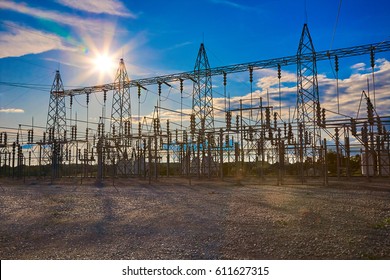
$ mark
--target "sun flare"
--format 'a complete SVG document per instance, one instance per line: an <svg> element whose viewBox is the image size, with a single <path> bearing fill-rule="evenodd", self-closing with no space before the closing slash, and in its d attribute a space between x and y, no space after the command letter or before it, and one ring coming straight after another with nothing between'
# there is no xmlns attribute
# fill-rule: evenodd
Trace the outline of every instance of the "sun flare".
<svg viewBox="0 0 390 280"><path fill-rule="evenodd" d="M113 74L115 66L113 59L113 58L106 54L100 54L96 56L94 60L95 70L102 74Z"/></svg>
<svg viewBox="0 0 390 280"><path fill-rule="evenodd" d="M113 43L115 31L115 26L114 24L108 32L103 32L101 36L93 37L87 33L83 33L79 36L82 37L83 51L79 54L74 62L75 65L80 65L80 68L86 69L75 78L74 84L89 84L94 83L99 84L112 83L115 79L116 74L119 67L120 58L126 58L130 57L129 53L136 48L136 39L133 39L120 45L119 49Z"/></svg>

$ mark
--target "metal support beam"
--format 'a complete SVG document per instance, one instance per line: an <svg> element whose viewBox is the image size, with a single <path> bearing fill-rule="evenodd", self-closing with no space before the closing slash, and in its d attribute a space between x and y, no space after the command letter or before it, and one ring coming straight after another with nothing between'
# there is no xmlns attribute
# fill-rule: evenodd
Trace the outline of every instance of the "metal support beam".
<svg viewBox="0 0 390 280"><path fill-rule="evenodd" d="M296 65L298 60L302 63L307 62L312 60L312 55L310 54L299 56L295 55L278 58L275 58L244 63L199 70L198 72L190 71L179 73L153 77L125 81L123 85L125 87L132 87L154 85L163 82L177 82L183 80L191 80L195 82L198 75L207 76L215 76L248 71L249 67L255 70L271 68L276 68L279 66ZM375 43L332 50L327 50L314 53L317 61L332 59L337 56L340 59L346 57L358 56L371 53L371 51L377 53L390 51L390 41L383 41L385 42ZM63 94L67 96L84 94L88 93L101 92L105 90L114 90L119 88L120 84L116 82L112 83L87 87L71 89L64 91Z"/></svg>

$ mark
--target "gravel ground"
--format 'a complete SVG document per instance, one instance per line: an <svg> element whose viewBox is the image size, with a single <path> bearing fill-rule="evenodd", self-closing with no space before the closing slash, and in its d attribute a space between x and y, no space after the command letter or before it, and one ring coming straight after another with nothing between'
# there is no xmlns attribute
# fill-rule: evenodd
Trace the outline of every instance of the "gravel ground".
<svg viewBox="0 0 390 280"><path fill-rule="evenodd" d="M388 178L378 182L368 182L365 178L343 183L330 182L329 188L318 185L266 185L253 181L238 183L232 180L218 181L207 181L192 180L191 186L187 180L177 178L164 179L150 183L133 179L104 183L104 187L96 187L93 183L84 181L82 185L68 182L61 183L0 181L0 259L390 259L390 183Z"/></svg>

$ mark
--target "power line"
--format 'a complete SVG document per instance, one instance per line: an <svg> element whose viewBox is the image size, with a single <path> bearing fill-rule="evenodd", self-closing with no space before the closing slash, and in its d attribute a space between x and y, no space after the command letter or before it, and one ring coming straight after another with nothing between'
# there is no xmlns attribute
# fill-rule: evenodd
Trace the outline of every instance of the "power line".
<svg viewBox="0 0 390 280"><path fill-rule="evenodd" d="M0 85L12 87L17 87L31 89L41 91L46 91L44 92L50 91L51 86L50 85L38 84L23 83L5 82L1 82L0 80Z"/></svg>
<svg viewBox="0 0 390 280"><path fill-rule="evenodd" d="M333 33L330 46L330 50L332 49L335 36L336 31L338 24L340 13L342 2L342 0L340 0L339 3L337 15L335 24L333 29Z"/></svg>

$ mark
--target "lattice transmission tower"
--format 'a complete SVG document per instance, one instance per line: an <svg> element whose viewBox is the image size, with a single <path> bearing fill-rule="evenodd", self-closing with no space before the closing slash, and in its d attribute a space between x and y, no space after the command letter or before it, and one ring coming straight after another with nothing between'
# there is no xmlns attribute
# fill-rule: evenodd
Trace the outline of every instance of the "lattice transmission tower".
<svg viewBox="0 0 390 280"><path fill-rule="evenodd" d="M47 122L46 129L49 134L49 141L58 140L63 139L66 134L66 111L64 91L63 83L61 77L60 73L57 69L55 76L51 89L50 94L50 98L49 105Z"/></svg>
<svg viewBox="0 0 390 280"><path fill-rule="evenodd" d="M299 157L300 163L310 159L314 162L318 161L321 142L321 130L318 124L319 119L318 112L320 109L318 83L317 76L316 53L314 47L307 24L304 24L297 53L297 111L298 133Z"/></svg>
<svg viewBox="0 0 390 280"><path fill-rule="evenodd" d="M127 174L131 173L131 165L129 161L131 144L132 125L131 114L131 107L130 88L128 85L130 81L127 72L124 61L125 60L121 59L117 70L114 83L116 84L113 94L112 102L111 121L111 136L114 142L116 158L115 159L118 164L118 172L121 174Z"/></svg>
<svg viewBox="0 0 390 280"><path fill-rule="evenodd" d="M193 113L195 116L195 127L203 133L207 130L214 131L214 117L213 106L212 83L210 65L207 56L205 48L203 43L202 43L199 50L194 69L194 73L195 81L193 87Z"/></svg>
<svg viewBox="0 0 390 280"><path fill-rule="evenodd" d="M51 88L47 122L46 127L46 131L43 143L46 144L43 146L44 152L44 159L51 159L52 171L52 177L57 179L60 175L59 172L60 166L62 162L63 150L63 146L66 141L66 108L65 104L64 87L59 70L57 70L55 76L53 83Z"/></svg>

